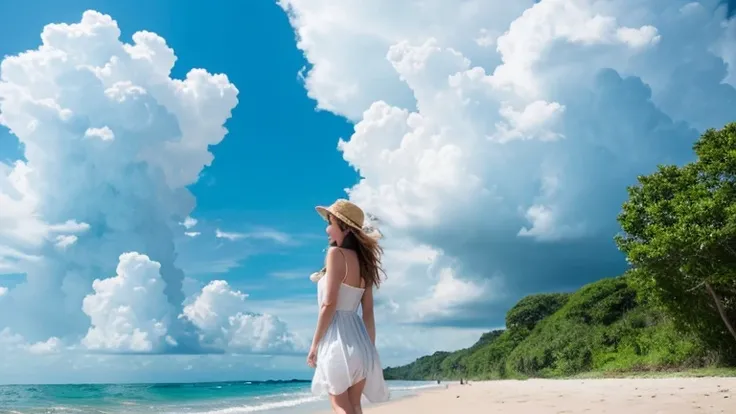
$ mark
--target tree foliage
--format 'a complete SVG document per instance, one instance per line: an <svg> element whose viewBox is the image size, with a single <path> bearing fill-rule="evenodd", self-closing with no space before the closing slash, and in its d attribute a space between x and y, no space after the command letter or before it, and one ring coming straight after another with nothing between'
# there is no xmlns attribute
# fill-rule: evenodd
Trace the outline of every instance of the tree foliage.
<svg viewBox="0 0 736 414"><path fill-rule="evenodd" d="M639 177L639 184L629 188L629 198L624 204L619 219L623 233L615 238L617 243L635 270L631 273L635 283L676 318L680 327L696 333L722 355L730 359L736 357L736 332L732 329L736 317L736 124L731 124L720 130L707 130L694 147L698 160L684 166L660 166L654 174Z"/></svg>
<svg viewBox="0 0 736 414"><path fill-rule="evenodd" d="M387 379L452 379L467 378L484 379L513 378L533 376L556 377L591 371L624 371L638 369L661 369L679 367L701 366L705 364L707 354L699 341L691 335L683 335L676 331L670 318L637 298L636 292L628 285L628 276L597 281L572 294L533 295L523 299L509 311L507 317L514 325L503 331L498 330L487 333L472 347L451 353L439 352L427 357L423 357L405 366L385 369L384 374Z"/></svg>
<svg viewBox="0 0 736 414"><path fill-rule="evenodd" d="M569 294L559 293L548 293L528 296L522 299L513 307L508 312L506 316L506 327L510 329L524 329L531 331L540 321L549 316L558 310L566 303L569 298Z"/></svg>

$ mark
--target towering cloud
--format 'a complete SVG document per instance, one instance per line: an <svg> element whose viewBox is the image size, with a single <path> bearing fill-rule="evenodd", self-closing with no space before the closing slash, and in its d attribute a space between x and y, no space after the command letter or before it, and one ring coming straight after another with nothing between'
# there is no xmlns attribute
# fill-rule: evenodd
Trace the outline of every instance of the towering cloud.
<svg viewBox="0 0 736 414"><path fill-rule="evenodd" d="M0 164L0 271L26 273L26 281L5 294L0 304L0 325L31 342L57 337L93 350L139 352L203 352L196 326L181 314L185 297L182 291L183 273L177 266L173 235L196 224L189 216L196 201L186 186L196 182L202 169L214 160L208 148L220 142L228 131L223 127L237 103L238 90L224 75L193 68L182 81L170 76L177 56L160 36L146 31L135 33L131 45L120 41L120 28L111 17L89 10L78 24L50 24L44 28L39 48L4 58L0 67L0 123L14 134L22 146L24 158L11 165Z"/></svg>
<svg viewBox="0 0 736 414"><path fill-rule="evenodd" d="M620 273L626 265L613 244L618 210L636 176L653 170L658 163L683 163L691 158L690 146L704 127L719 127L733 119L735 99L736 25L726 22L717 1L640 1L550 0L511 2L474 0L408 2L347 0L338 3L319 0L281 0L297 35L298 46L312 65L305 75L306 90L320 107L356 121L354 135L337 143L344 158L363 178L349 190L350 198L382 218L386 234L388 282L382 298L392 319L435 325L501 326L506 308L524 294L553 289L570 289L588 281Z"/></svg>

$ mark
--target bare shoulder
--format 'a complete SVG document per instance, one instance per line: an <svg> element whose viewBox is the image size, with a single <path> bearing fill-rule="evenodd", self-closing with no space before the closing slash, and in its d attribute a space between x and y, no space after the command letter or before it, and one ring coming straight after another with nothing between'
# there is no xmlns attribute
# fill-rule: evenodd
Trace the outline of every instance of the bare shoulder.
<svg viewBox="0 0 736 414"><path fill-rule="evenodd" d="M326 255L327 260L329 260L336 257L341 257L345 254L344 253L340 247L334 246L329 246L327 250Z"/></svg>
<svg viewBox="0 0 736 414"><path fill-rule="evenodd" d="M328 268L341 268L345 266L346 259L345 254L340 247L332 246L328 248L326 255L326 264Z"/></svg>

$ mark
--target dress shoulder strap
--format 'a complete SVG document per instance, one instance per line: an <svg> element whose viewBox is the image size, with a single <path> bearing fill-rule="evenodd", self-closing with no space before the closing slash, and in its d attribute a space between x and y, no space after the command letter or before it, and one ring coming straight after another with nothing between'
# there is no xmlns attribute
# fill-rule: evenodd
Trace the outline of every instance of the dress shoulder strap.
<svg viewBox="0 0 736 414"><path fill-rule="evenodd" d="M344 283L347 277L348 273L348 264L347 259L344 253L341 248L338 247L337 249L341 254L343 257L345 265L345 273L342 280L342 283Z"/></svg>

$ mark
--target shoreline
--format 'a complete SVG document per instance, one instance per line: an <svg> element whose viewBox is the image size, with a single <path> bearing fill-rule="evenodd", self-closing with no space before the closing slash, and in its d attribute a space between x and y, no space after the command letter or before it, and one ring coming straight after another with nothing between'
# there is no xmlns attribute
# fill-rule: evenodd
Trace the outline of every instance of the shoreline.
<svg viewBox="0 0 736 414"><path fill-rule="evenodd" d="M380 404L364 406L364 412L372 414L395 414L413 412L444 414L448 413L481 414L492 412L502 412L506 414L524 414L529 413L542 414L613 413L644 414L665 413L670 414L719 413L730 414L736 405L736 377L704 377L577 379L536 379L522 380L472 381L468 386L450 382L447 388L431 389L406 397Z"/></svg>

